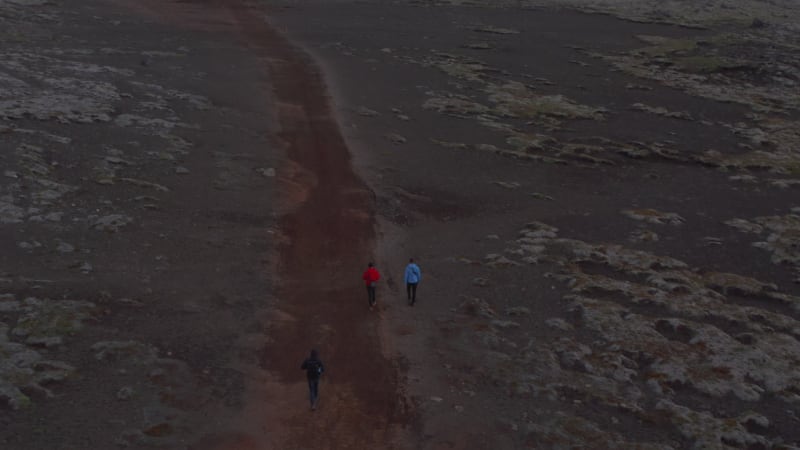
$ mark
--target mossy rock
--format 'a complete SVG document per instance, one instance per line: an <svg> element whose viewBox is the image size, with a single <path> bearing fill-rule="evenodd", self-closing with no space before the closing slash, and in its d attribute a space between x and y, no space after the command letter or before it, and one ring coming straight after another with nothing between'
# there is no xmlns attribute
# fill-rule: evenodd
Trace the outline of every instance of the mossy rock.
<svg viewBox="0 0 800 450"><path fill-rule="evenodd" d="M90 317L95 306L92 302L62 300L58 301L29 298L25 300L23 307L25 312L18 320L16 325L12 331L13 335L27 337L31 339L58 337L73 334L81 330L83 326L83 321Z"/></svg>
<svg viewBox="0 0 800 450"><path fill-rule="evenodd" d="M744 69L752 67L741 62L724 57L718 56L706 56L699 55L695 56L689 56L677 58L674 62L679 69L687 72L696 73L713 73L727 70L740 69Z"/></svg>
<svg viewBox="0 0 800 450"><path fill-rule="evenodd" d="M660 56L665 56L677 53L688 53L696 50L698 46L698 41L691 39L673 39L660 36L640 35L636 37L652 46L639 49L639 52L653 57Z"/></svg>

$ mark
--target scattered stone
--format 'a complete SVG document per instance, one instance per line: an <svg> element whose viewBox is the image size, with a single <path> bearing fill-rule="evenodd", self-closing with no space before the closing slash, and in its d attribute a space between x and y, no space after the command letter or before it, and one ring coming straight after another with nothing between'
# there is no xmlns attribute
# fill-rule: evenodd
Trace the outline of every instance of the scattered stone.
<svg viewBox="0 0 800 450"><path fill-rule="evenodd" d="M437 111L437 112L458 117L466 117L490 112L488 107L473 101L468 98L455 96L449 97L436 96L428 99L423 104L423 108ZM440 144L446 147L447 145ZM460 144L466 146L466 144Z"/></svg>
<svg viewBox="0 0 800 450"><path fill-rule="evenodd" d="M158 202L159 200L160 199L150 196L138 196L133 198L133 201L140 202Z"/></svg>
<svg viewBox="0 0 800 450"><path fill-rule="evenodd" d="M495 311L492 309L486 301L478 298L469 298L461 303L458 307L460 311L467 315L475 317L480 317L488 319L493 319L496 315Z"/></svg>
<svg viewBox="0 0 800 450"><path fill-rule="evenodd" d="M554 199L553 197L537 192L535 192L528 195L536 199L542 200L553 201Z"/></svg>
<svg viewBox="0 0 800 450"><path fill-rule="evenodd" d="M520 326L519 322L501 320L493 320L489 323L493 328L503 330L517 328L521 327Z"/></svg>
<svg viewBox="0 0 800 450"><path fill-rule="evenodd" d="M636 103L631 105L631 109L635 110L642 111L661 116L670 118L674 118L684 120L693 121L694 119L689 112L680 112L670 111L663 107L654 107L640 103Z"/></svg>
<svg viewBox="0 0 800 450"><path fill-rule="evenodd" d="M118 303L129 306L139 308L144 306L144 303L140 302L140 301L128 298L121 298L116 300Z"/></svg>
<svg viewBox="0 0 800 450"><path fill-rule="evenodd" d="M559 330L567 332L573 331L574 327L561 318L550 318L545 321L546 325Z"/></svg>
<svg viewBox="0 0 800 450"><path fill-rule="evenodd" d="M129 224L133 221L130 217L120 214L114 214L105 216L95 219L92 223L92 228L99 231L112 232L110 233L118 232L123 227Z"/></svg>
<svg viewBox="0 0 800 450"><path fill-rule="evenodd" d="M485 265L489 267L500 268L505 268L519 265L519 263L501 255L487 255L486 259L487 261Z"/></svg>
<svg viewBox="0 0 800 450"><path fill-rule="evenodd" d="M778 187L782 189L786 189L797 186L800 186L800 180L794 179L776 179L769 181L771 185Z"/></svg>
<svg viewBox="0 0 800 450"><path fill-rule="evenodd" d="M479 287L487 286L489 281L484 278L477 277L472 280L472 284L475 286L481 286Z"/></svg>
<svg viewBox="0 0 800 450"><path fill-rule="evenodd" d="M636 90L651 91L654 89L651 87L639 84L629 83L627 84L626 84L625 88L631 90Z"/></svg>
<svg viewBox="0 0 800 450"><path fill-rule="evenodd" d="M43 245L37 241L28 242L24 241L19 243L18 242L18 247L24 249L30 250L31 249L39 248Z"/></svg>
<svg viewBox="0 0 800 450"><path fill-rule="evenodd" d="M379 115L379 113L378 112L363 106L360 106L356 111L359 115L367 117L374 117Z"/></svg>
<svg viewBox="0 0 800 450"><path fill-rule="evenodd" d="M190 172L191 171L187 168L182 166L178 166L174 168L176 174L189 174Z"/></svg>
<svg viewBox="0 0 800 450"><path fill-rule="evenodd" d="M63 216L63 212L52 212L43 216L44 219L51 222L60 222Z"/></svg>
<svg viewBox="0 0 800 450"><path fill-rule="evenodd" d="M496 34L501 34L505 35L514 34L519 34L519 31L514 29L504 28L495 27L490 25L483 25L475 27L471 29L476 32Z"/></svg>
<svg viewBox="0 0 800 450"><path fill-rule="evenodd" d="M391 133L384 136L385 138L394 144L403 144L407 142L406 138L398 134L394 133Z"/></svg>
<svg viewBox="0 0 800 450"><path fill-rule="evenodd" d="M436 139L432 139L432 142L436 144L445 148L453 149L457 149L464 150L462 149L467 149L470 147L466 144L462 143L451 142L438 140Z"/></svg>
<svg viewBox="0 0 800 450"><path fill-rule="evenodd" d="M632 219L660 225L666 224L675 225L680 225L684 223L686 219L675 213L662 212L654 209L627 209L620 212L624 215Z"/></svg>
<svg viewBox="0 0 800 450"><path fill-rule="evenodd" d="M260 168L256 170L256 171L262 175L262 176L270 178L276 176L276 170L273 168Z"/></svg>
<svg viewBox="0 0 800 450"><path fill-rule="evenodd" d="M121 114L114 119L114 124L121 127L134 127L153 130L154 134L166 130L171 130L176 127L193 128L191 125L161 118L146 117L132 114Z"/></svg>
<svg viewBox="0 0 800 450"><path fill-rule="evenodd" d="M738 181L748 183L756 183L758 180L758 178L752 175L747 174L744 174L740 175L734 175L729 177L729 180L734 181Z"/></svg>
<svg viewBox="0 0 800 450"><path fill-rule="evenodd" d="M494 47L492 45L487 42L483 41L485 42L473 42L465 44L462 46L465 48L477 50L486 50L491 49Z"/></svg>
<svg viewBox="0 0 800 450"><path fill-rule="evenodd" d="M518 248L506 248L504 251L509 254L511 254L517 256L525 256L526 253L524 249Z"/></svg>
<svg viewBox="0 0 800 450"><path fill-rule="evenodd" d="M114 361L129 362L135 365L145 365L153 362L157 356L156 350L145 344L135 341L130 340L128 341L104 341L93 344L91 348L95 352L95 359L102 361Z"/></svg>
<svg viewBox="0 0 800 450"><path fill-rule="evenodd" d="M744 219L732 219L725 222L724 223L729 226L736 228L740 231L745 232L759 234L763 231L763 227L758 224L750 222Z"/></svg>
<svg viewBox="0 0 800 450"><path fill-rule="evenodd" d="M640 229L634 231L630 234L629 239L632 242L658 242L659 238L658 234L650 230Z"/></svg>
<svg viewBox="0 0 800 450"><path fill-rule="evenodd" d="M171 435L174 431L173 427L170 423L166 422L160 422L153 424L149 425L142 431L146 435L156 437L161 437Z"/></svg>
<svg viewBox="0 0 800 450"><path fill-rule="evenodd" d="M124 386L117 392L116 397L118 400L122 401L126 401L132 398L135 392L133 388L129 386Z"/></svg>
<svg viewBox="0 0 800 450"><path fill-rule="evenodd" d="M143 180L131 178L119 178L119 181L127 182L128 183L141 187L154 189L163 192L167 192L170 190L167 187L159 184Z"/></svg>
<svg viewBox="0 0 800 450"><path fill-rule="evenodd" d="M521 306L516 306L518 307L510 307L505 310L506 314L512 316L527 316L531 314L531 312L529 308Z"/></svg>
<svg viewBox="0 0 800 450"><path fill-rule="evenodd" d="M132 163L131 162L119 157L120 156L108 156L104 158L105 161L112 164L127 165L131 165Z"/></svg>
<svg viewBox="0 0 800 450"><path fill-rule="evenodd" d="M495 181L493 183L501 187L508 189L516 189L520 187L521 187L521 183L516 182Z"/></svg>

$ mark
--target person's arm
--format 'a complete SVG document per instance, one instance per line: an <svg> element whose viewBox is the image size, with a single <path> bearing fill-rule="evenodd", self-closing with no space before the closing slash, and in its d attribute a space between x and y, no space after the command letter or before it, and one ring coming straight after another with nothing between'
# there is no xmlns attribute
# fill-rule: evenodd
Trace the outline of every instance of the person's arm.
<svg viewBox="0 0 800 450"><path fill-rule="evenodd" d="M417 266L415 266L415 270L417 278L417 281L420 282L421 280L421 271L419 267Z"/></svg>

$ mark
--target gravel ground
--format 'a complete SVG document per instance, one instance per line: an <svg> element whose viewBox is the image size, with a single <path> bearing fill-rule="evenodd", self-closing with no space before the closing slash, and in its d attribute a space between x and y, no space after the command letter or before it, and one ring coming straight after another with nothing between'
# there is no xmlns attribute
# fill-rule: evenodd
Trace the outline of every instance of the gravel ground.
<svg viewBox="0 0 800 450"><path fill-rule="evenodd" d="M3 232L0 278L0 444L10 449L148 447L215 449L300 448L793 448L799 445L800 279L800 184L797 10L791 2L639 2L612 1L434 2L335 1L85 2L78 6L57 2L0 0L0 226ZM319 412L306 410L303 378L296 367L309 347L319 347L328 368ZM383 274L376 311L368 311L359 272L372 257ZM401 270L412 256L424 271L415 306L407 304Z"/></svg>

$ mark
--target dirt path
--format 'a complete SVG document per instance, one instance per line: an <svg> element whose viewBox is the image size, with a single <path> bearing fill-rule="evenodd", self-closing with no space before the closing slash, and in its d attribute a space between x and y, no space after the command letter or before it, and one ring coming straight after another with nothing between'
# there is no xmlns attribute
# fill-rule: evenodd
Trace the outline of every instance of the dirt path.
<svg viewBox="0 0 800 450"><path fill-rule="evenodd" d="M375 222L370 191L352 170L349 152L331 109L323 76L308 55L281 36L264 21L264 12L254 5L238 0L222 0L213 2L181 3L145 2L146 9L177 24L216 31L227 28L239 34L254 53L265 60L275 99L279 124L278 143L284 146L288 159L281 171L285 214L281 221L283 243L279 247L279 311L272 314L270 338L260 358L271 380L268 384L251 386L242 417L232 422L229 430L215 430L195 448L231 449L238 448L392 448L393 426L407 420L395 365L383 355L379 330L380 312L370 312L359 278L373 250ZM320 410L309 412L303 373L297 368L312 347L318 348L328 369L321 386Z"/></svg>
<svg viewBox="0 0 800 450"><path fill-rule="evenodd" d="M389 443L391 425L401 419L396 370L381 352L377 315L367 310L365 296L358 281L361 271L372 251L375 223L368 189L353 171L348 150L331 110L323 77L308 56L270 28L253 10L231 1L229 5L241 31L256 51L268 59L271 79L279 108L280 138L287 147L289 165L294 167L295 176L287 181L287 193L298 207L283 218L281 227L288 241L280 248L279 272L282 282L279 295L282 310L291 317L274 330L274 345L268 346L263 357L264 368L275 371L281 383L294 383L302 375L298 370L300 359L312 346L318 346L328 366L327 382L322 385L322 409L311 419L305 405L283 420L280 426L290 431L281 448L365 448Z"/></svg>

